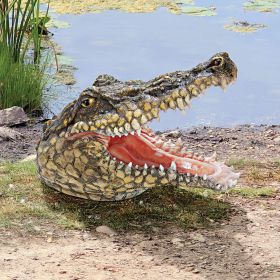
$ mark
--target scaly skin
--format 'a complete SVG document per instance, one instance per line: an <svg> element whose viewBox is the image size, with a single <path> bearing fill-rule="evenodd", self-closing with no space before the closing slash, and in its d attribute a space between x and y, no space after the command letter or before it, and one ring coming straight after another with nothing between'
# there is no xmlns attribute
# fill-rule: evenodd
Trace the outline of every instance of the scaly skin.
<svg viewBox="0 0 280 280"><path fill-rule="evenodd" d="M78 99L67 105L56 118L48 122L37 148L37 163L40 176L44 183L57 190L70 195L87 199L111 201L131 198L153 187L173 184L179 187L196 186L220 190L225 190L235 185L240 174L234 172L228 167L212 158L203 158L196 155L186 149L180 139L175 143L167 142L161 137L155 135L144 126L153 119L159 117L160 110L174 109L178 108L182 110L189 106L192 98L198 96L207 88L211 86L219 86L224 88L237 78L237 68L226 53L218 53L208 60L189 71L178 71L160 76L148 82L136 81L121 82L111 76L105 75L99 76L92 86L81 93Z"/></svg>

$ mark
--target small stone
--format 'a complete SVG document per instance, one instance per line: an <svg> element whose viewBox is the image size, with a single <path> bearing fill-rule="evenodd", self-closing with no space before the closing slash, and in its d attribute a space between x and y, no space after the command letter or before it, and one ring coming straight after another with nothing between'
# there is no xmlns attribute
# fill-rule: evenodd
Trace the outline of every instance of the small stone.
<svg viewBox="0 0 280 280"><path fill-rule="evenodd" d="M103 225L102 226L98 226L96 229L96 232L105 234L111 237L112 236L117 235L117 231L116 233L114 230L107 226Z"/></svg>
<svg viewBox="0 0 280 280"><path fill-rule="evenodd" d="M202 234L198 233L191 233L190 236L190 238L196 241L202 242L202 243L206 242L206 240Z"/></svg>
<svg viewBox="0 0 280 280"><path fill-rule="evenodd" d="M178 238L174 238L170 241L174 244L179 243L183 241L182 239Z"/></svg>
<svg viewBox="0 0 280 280"><path fill-rule="evenodd" d="M277 137L272 140L276 143L279 143L280 145L280 136Z"/></svg>
<svg viewBox="0 0 280 280"><path fill-rule="evenodd" d="M53 241L53 237L49 237L47 240L47 243L52 243Z"/></svg>
<svg viewBox="0 0 280 280"><path fill-rule="evenodd" d="M32 155L30 155L21 160L21 162L34 161L36 159L36 155L34 154Z"/></svg>
<svg viewBox="0 0 280 280"><path fill-rule="evenodd" d="M6 141L19 139L23 137L24 136L20 133L10 128L6 127L0 127L0 141L2 140Z"/></svg>
<svg viewBox="0 0 280 280"><path fill-rule="evenodd" d="M0 111L0 126L12 126L25 123L29 121L29 119L22 108L20 107L15 106L7 109L1 110Z"/></svg>

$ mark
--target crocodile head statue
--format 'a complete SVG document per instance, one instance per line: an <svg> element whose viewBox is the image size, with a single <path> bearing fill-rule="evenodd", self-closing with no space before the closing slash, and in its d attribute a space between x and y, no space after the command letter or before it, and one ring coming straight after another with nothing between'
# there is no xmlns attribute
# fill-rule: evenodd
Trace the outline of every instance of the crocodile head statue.
<svg viewBox="0 0 280 280"><path fill-rule="evenodd" d="M37 147L37 163L40 176L44 183L62 192L73 196L95 200L120 200L133 197L154 186L175 185L179 187L198 186L219 190L225 190L235 185L239 175L230 168L213 158L204 158L187 149L181 141L167 141L162 137L154 135L147 125L152 119L159 118L160 110L177 109L184 110L190 105L191 99L203 93L208 87L217 86L224 88L237 78L237 68L227 53L218 53L205 62L200 64L188 71L178 71L162 75L147 82L137 80L122 82L109 75L102 75L97 78L92 87L83 91L78 98L66 106L60 114L46 124L42 137Z"/></svg>

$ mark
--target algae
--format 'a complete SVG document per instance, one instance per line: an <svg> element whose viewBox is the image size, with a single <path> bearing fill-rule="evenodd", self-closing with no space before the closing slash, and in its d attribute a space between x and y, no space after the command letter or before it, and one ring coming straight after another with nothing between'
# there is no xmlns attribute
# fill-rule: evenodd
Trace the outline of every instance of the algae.
<svg viewBox="0 0 280 280"><path fill-rule="evenodd" d="M60 20L54 19L50 19L50 20L46 25L47 28L69 28L70 26L70 24L68 22Z"/></svg>
<svg viewBox="0 0 280 280"><path fill-rule="evenodd" d="M265 12L272 12L276 10L274 9L280 8L280 0L252 0L247 2L246 2L243 4L244 8L246 11Z"/></svg>
<svg viewBox="0 0 280 280"><path fill-rule="evenodd" d="M259 31L261 29L266 28L266 25L262 24L251 24L246 21L234 21L230 24L228 24L223 27L226 29L234 32L241 33L251 33Z"/></svg>
<svg viewBox="0 0 280 280"><path fill-rule="evenodd" d="M64 14L80 14L92 12L96 13L103 12L107 10L120 10L125 12L134 13L146 13L153 12L162 7L167 9L170 12L176 14L183 14L199 16L211 16L216 15L215 8L211 7L203 7L189 6L195 3L193 0L129 0L106 0L102 1L96 0L86 0L82 1L70 0L52 0L50 3L51 8L57 13ZM48 0L42 0L46 2Z"/></svg>
<svg viewBox="0 0 280 280"><path fill-rule="evenodd" d="M187 14L193 16L213 16L217 15L216 8L214 7L206 7L188 6L184 6L180 9L182 9L182 13Z"/></svg>

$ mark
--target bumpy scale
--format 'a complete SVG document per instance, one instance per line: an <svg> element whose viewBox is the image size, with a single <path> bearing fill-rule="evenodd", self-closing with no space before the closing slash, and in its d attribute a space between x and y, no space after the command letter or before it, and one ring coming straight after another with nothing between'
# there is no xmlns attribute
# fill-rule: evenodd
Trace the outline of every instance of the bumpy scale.
<svg viewBox="0 0 280 280"><path fill-rule="evenodd" d="M225 190L232 187L236 184L239 174L234 172L224 164L216 161L215 157L207 158L196 156L193 152L186 149L180 138L177 142L167 141L162 136L156 136L146 126L152 119L159 118L160 110L176 109L185 110L190 104L192 98L202 94L209 86L218 86L224 88L237 78L237 68L227 53L218 53L205 62L198 65L189 71L178 71L160 76L147 82L137 80L133 81L122 82L109 75L100 75L91 87L82 92L78 99L67 105L59 115L52 120L47 122L41 139L37 147L37 163L40 176L44 183L57 190L73 196L94 200L112 201L131 198L153 187L173 184L179 187L198 186L219 190Z"/></svg>

